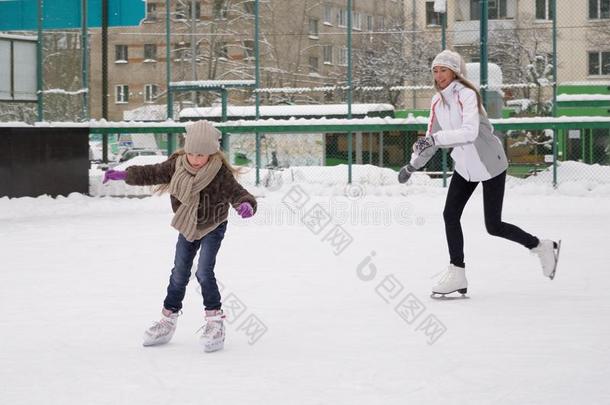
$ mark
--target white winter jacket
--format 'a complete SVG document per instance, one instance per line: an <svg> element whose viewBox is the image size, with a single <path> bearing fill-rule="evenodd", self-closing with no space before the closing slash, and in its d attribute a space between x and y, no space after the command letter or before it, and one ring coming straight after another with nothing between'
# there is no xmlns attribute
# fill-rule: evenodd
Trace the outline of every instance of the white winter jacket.
<svg viewBox="0 0 610 405"><path fill-rule="evenodd" d="M424 150L421 156L414 153L411 159L411 165L418 169L424 166L434 154L438 148L453 148L451 156L455 163L455 170L465 179L469 181L483 181L494 177L506 170L508 166L507 158L500 140L493 132L493 128L485 114L479 113L476 93L457 81L454 81L442 91L442 98L438 93L432 98L429 122L426 136L431 136L434 140L435 147Z"/></svg>

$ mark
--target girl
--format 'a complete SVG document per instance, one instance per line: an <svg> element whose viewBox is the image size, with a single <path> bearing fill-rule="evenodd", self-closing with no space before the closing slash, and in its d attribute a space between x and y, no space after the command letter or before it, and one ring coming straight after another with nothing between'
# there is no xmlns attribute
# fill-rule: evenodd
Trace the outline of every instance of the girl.
<svg viewBox="0 0 610 405"><path fill-rule="evenodd" d="M454 171L448 191L443 214L450 259L448 270L432 290L432 296L445 295L457 291L464 295L467 291L463 246L463 237L460 220L465 205L479 183L483 184L484 215L486 228L489 234L511 240L528 248L540 258L544 276L554 279L560 244L550 240L541 240L514 225L502 221L502 208L507 166L507 158L500 140L495 136L478 92L472 83L465 79L465 64L459 54L445 49L434 58L432 65L434 83L437 93L432 99L429 124L426 135L415 142L410 163L401 169L398 180L404 184L413 172L424 166L439 148L453 148L451 156L455 164Z"/></svg>
<svg viewBox="0 0 610 405"><path fill-rule="evenodd" d="M251 217L256 211L256 199L235 180L236 169L232 168L219 149L219 138L222 134L208 121L201 121L186 126L186 137L184 149L177 152L160 164L130 167L125 171L108 170L105 174L103 183L109 180L124 180L131 185L160 185L156 191L169 192L174 216L171 225L179 231L174 263L162 311L162 318L145 331L143 346L161 345L170 341L174 333L191 273L191 269L196 252L201 249L196 274L202 291L206 322L200 340L205 352L223 349L225 334L223 321L224 317L221 307L221 298L214 273L217 254L226 231L229 204L233 206L242 218Z"/></svg>

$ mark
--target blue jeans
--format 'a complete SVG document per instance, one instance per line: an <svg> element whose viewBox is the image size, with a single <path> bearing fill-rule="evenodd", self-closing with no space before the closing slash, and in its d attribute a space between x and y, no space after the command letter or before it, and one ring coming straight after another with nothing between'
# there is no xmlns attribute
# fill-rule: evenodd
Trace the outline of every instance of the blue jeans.
<svg viewBox="0 0 610 405"><path fill-rule="evenodd" d="M182 234L179 235L176 247L174 266L172 270L167 289L167 295L164 301L164 308L176 312L182 309L182 303L191 274L191 270L197 251L201 248L196 274L197 279L201 286L205 310L221 309L221 298L214 272L216 257L224 237L227 226L226 220L214 230L206 235L201 239L190 242L186 240Z"/></svg>

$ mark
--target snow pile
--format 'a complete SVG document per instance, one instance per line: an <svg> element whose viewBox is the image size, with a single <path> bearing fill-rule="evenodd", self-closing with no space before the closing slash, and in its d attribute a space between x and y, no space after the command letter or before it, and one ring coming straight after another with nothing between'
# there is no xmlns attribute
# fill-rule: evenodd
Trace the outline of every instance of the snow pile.
<svg viewBox="0 0 610 405"><path fill-rule="evenodd" d="M557 171L557 192L564 195L583 196L591 195L610 196L610 166L605 166L597 164L591 165L574 161L567 161L565 162L558 162ZM553 170L551 165L547 169L525 179L512 178L509 182L510 186L516 188L517 192L528 193L535 190L541 193L548 194L555 192L552 186L553 176Z"/></svg>
<svg viewBox="0 0 610 405"><path fill-rule="evenodd" d="M354 198L364 195L387 196L400 196L423 193L443 194L442 179L431 177L424 172L416 172L406 186L397 182L397 172L392 169L368 165L352 165L352 184L348 185L348 165L338 165L336 166L299 166L277 169L263 169L259 171L260 186L256 187L256 169L242 166L239 181L258 196L268 195L279 190L287 191L291 186L298 185L311 195L322 196L334 196L341 195ZM558 186L555 190L552 185L553 175L552 166L543 171L524 179L508 176L507 187L526 194L551 194L555 193L578 196L610 196L610 166L590 165L578 162L559 162L557 172ZM96 169L90 169L90 195L95 196L144 196L152 194L152 187L127 186L123 181L112 181L102 185L103 171ZM165 160L166 156L139 156L114 168L118 170L123 170L132 165L140 165L160 163Z"/></svg>

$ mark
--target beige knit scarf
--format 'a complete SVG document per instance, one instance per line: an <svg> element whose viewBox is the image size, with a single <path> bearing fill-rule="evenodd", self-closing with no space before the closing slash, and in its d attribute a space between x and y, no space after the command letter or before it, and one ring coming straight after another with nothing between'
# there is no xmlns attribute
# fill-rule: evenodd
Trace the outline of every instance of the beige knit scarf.
<svg viewBox="0 0 610 405"><path fill-rule="evenodd" d="M189 241L193 241L202 237L197 229L197 213L200 200L200 192L209 185L219 171L222 165L222 160L219 155L211 155L206 165L199 169L195 169L188 163L186 154L178 157L176 162L175 171L171 179L169 187L169 193L175 197L182 203L174 215L171 225L176 229Z"/></svg>

